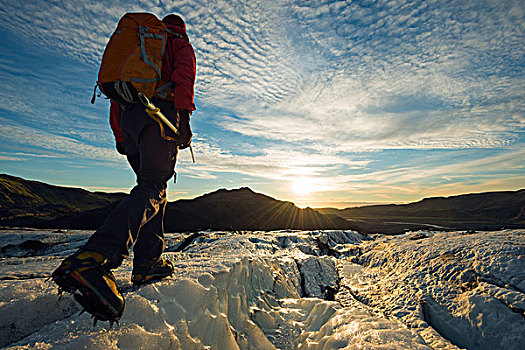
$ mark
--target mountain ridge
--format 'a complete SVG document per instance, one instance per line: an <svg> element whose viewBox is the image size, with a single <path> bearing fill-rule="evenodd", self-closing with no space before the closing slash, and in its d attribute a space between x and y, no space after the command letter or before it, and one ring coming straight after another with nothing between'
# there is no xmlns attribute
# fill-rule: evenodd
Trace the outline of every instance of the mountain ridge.
<svg viewBox="0 0 525 350"><path fill-rule="evenodd" d="M192 199L183 199L168 203L165 218L166 231L231 230L315 229L347 229L351 227L346 219L336 216L320 214L311 208L301 209L295 206L292 202L280 201L261 193L257 193L246 187L229 190L223 188ZM98 194L80 189L56 186L6 175L0 175L0 186L4 180L10 184L0 188L4 192L0 200L0 226L20 226L40 228L95 229L101 225L106 217L125 195L121 194L109 194L101 204ZM86 210L83 206L84 202L77 200L67 206L61 201L55 199L61 195L68 194L72 191L82 199L87 196L93 196L92 206ZM50 202L40 201L32 208L30 199L36 195L27 189L31 188L40 194L44 190L53 191ZM18 203L9 199L14 195L18 195ZM54 210L44 210L48 206L53 206Z"/></svg>
<svg viewBox="0 0 525 350"><path fill-rule="evenodd" d="M375 205L342 209L328 208L299 208L292 202L279 200L245 187L234 189L221 189L190 199L182 199L167 203L165 222L166 232L210 230L254 231L260 230L297 229L307 230L324 229L350 229L365 233L401 233L407 230L432 229L498 229L502 227L513 228L525 227L525 189L514 191L497 191L445 197L429 197L413 203L402 204ZM44 228L95 229L101 225L108 214L127 194L121 193L92 192L77 188L57 186L0 173L0 225Z"/></svg>
<svg viewBox="0 0 525 350"><path fill-rule="evenodd" d="M386 221L411 220L419 223L423 222L436 225L452 225L456 228L463 228L464 224L470 224L481 230L485 225L493 228L498 226L511 227L525 227L525 188L514 191L497 191L467 194L444 197L428 197L414 203L400 204L377 205L340 209L318 209L321 213L338 215L344 218L367 220L381 218Z"/></svg>
<svg viewBox="0 0 525 350"><path fill-rule="evenodd" d="M24 179L19 177L6 174L0 174L0 220L21 218L33 215L34 216L46 217L66 214L73 212L78 212L97 208L107 206L114 202L122 200L127 194L121 193L92 192L84 189L62 186L51 185L43 182Z"/></svg>

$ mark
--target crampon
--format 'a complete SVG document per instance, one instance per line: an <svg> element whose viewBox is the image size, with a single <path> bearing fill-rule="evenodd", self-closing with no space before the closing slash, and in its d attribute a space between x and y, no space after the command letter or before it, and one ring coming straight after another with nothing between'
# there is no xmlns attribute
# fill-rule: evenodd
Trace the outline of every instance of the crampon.
<svg viewBox="0 0 525 350"><path fill-rule="evenodd" d="M118 288L114 277L110 269L105 266L105 258L99 253L87 251L81 251L65 259L62 263L53 273L51 277L55 283L59 286L59 295L63 292L72 293L75 299L84 309L81 313L86 312L90 313L94 319L94 326L99 321L109 321L111 329L113 324L118 322L124 310L125 302L121 292Z"/></svg>
<svg viewBox="0 0 525 350"><path fill-rule="evenodd" d="M134 267L131 279L134 287L137 288L143 285L149 284L160 280L173 275L174 271L174 267L171 261L164 259L160 259L151 266L147 267Z"/></svg>

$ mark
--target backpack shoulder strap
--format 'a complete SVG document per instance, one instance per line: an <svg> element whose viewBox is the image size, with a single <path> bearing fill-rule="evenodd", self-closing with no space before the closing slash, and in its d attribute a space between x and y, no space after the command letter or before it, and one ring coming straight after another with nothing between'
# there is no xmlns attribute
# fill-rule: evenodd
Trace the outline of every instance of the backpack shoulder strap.
<svg viewBox="0 0 525 350"><path fill-rule="evenodd" d="M168 35L174 36L183 40L187 41L185 37L181 34L172 30L171 30L167 28L166 29L166 33L167 31Z"/></svg>

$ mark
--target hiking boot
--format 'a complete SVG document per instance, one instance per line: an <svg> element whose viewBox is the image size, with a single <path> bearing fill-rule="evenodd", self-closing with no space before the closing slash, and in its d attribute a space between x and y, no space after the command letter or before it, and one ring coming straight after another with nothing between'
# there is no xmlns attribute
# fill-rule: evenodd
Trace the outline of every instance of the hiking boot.
<svg viewBox="0 0 525 350"><path fill-rule="evenodd" d="M53 272L52 277L53 281L59 286L59 290L72 293L81 306L95 318L95 324L97 320L110 321L111 324L120 318L124 310L125 302L123 297L117 286L115 278L110 269L104 265L107 259L102 254L91 251L80 251L64 259L59 267Z"/></svg>
<svg viewBox="0 0 525 350"><path fill-rule="evenodd" d="M174 269L173 265L169 260L163 259L159 259L155 264L149 267L135 267L133 268L131 280L134 285L138 286L152 282L157 281L170 276L174 273Z"/></svg>

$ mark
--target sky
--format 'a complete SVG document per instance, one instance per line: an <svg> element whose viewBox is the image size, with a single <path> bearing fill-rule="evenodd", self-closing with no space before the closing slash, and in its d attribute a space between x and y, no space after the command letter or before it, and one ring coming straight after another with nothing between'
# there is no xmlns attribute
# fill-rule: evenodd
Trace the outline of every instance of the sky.
<svg viewBox="0 0 525 350"><path fill-rule="evenodd" d="M525 0L491 0L409 1L387 0L337 1L275 0L205 1L0 0L0 172L57 185L80 187L93 191L130 191L136 180L124 157L116 153L108 119L108 101L102 98L90 104L103 50L120 17L127 12L152 12L161 18L171 12L183 16L197 59L195 98L197 110L192 117L196 163L192 164L188 150L180 151L177 167L177 183L169 181L168 200L191 198L220 189L245 187L305 207L343 207L375 203L407 203L430 197L525 188Z"/></svg>

